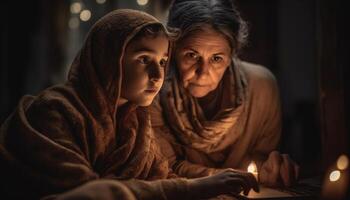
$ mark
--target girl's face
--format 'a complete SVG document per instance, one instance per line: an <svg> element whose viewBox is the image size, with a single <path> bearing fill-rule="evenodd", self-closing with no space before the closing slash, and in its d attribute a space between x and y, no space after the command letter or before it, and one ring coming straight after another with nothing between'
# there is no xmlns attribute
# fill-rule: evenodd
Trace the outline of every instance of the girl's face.
<svg viewBox="0 0 350 200"><path fill-rule="evenodd" d="M122 83L121 98L127 101L130 101L140 106L146 106L151 105L152 101L159 91L163 83L165 67L168 60L168 54L169 42L164 34L160 34L156 37L148 36L141 37L130 41L126 48L122 63L123 69L123 76Z"/></svg>
<svg viewBox="0 0 350 200"><path fill-rule="evenodd" d="M215 90L219 83L225 71L231 62L231 48L228 41L223 34L210 28L206 28L200 31L196 31L185 37L178 45L175 53L175 57L177 66L183 86L195 97L202 97L206 95L211 91Z"/></svg>

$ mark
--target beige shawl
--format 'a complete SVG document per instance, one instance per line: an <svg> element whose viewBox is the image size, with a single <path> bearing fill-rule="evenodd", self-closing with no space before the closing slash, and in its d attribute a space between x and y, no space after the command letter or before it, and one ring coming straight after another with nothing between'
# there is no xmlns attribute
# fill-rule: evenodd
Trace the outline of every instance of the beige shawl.
<svg viewBox="0 0 350 200"><path fill-rule="evenodd" d="M176 133L176 137L185 145L197 149L206 153L209 153L221 150L226 147L221 144L223 138L228 132L229 128L234 127L236 133L235 138L238 138L242 132L239 123L246 104L246 81L243 72L239 69L238 65L232 64L227 70L223 77L222 82L219 86L223 86L223 90L220 98L219 99L220 109L210 121L205 117L202 109L195 97L191 96L183 87L175 75L169 77L160 95L162 107L164 110L165 117L172 123L169 123L171 129ZM237 59L235 62L239 62Z"/></svg>

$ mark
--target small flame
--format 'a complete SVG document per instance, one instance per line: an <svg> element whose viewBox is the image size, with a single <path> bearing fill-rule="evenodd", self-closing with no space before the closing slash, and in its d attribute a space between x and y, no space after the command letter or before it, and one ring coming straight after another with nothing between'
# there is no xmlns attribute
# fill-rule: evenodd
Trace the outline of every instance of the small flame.
<svg viewBox="0 0 350 200"><path fill-rule="evenodd" d="M329 178L330 181L333 182L338 181L341 175L340 171L339 170L335 170L331 172Z"/></svg>
<svg viewBox="0 0 350 200"><path fill-rule="evenodd" d="M247 169L247 171L250 173L254 173L252 174L257 173L258 173L256 164L253 160L249 165Z"/></svg>

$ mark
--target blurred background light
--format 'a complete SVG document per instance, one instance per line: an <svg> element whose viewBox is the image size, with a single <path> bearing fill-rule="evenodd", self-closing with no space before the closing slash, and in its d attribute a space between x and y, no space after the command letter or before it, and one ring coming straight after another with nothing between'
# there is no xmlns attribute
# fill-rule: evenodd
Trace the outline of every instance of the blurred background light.
<svg viewBox="0 0 350 200"><path fill-rule="evenodd" d="M347 169L349 164L349 160L347 156L346 155L342 155L338 158L337 162L337 166L339 170L343 170Z"/></svg>
<svg viewBox="0 0 350 200"><path fill-rule="evenodd" d="M105 0L96 0L96 3L101 4L103 4L107 1Z"/></svg>
<svg viewBox="0 0 350 200"><path fill-rule="evenodd" d="M145 6L148 2L148 0L137 0L137 4L141 6Z"/></svg>
<svg viewBox="0 0 350 200"><path fill-rule="evenodd" d="M91 12L88 10L83 10L80 14L80 19L83 21L88 21L91 17Z"/></svg>
<svg viewBox="0 0 350 200"><path fill-rule="evenodd" d="M77 29L78 28L80 23L78 18L77 17L73 17L71 18L70 19L68 25L70 29Z"/></svg>
<svg viewBox="0 0 350 200"><path fill-rule="evenodd" d="M76 14L80 12L82 8L82 7L81 3L77 2L75 2L71 4L70 9L70 10L72 14Z"/></svg>

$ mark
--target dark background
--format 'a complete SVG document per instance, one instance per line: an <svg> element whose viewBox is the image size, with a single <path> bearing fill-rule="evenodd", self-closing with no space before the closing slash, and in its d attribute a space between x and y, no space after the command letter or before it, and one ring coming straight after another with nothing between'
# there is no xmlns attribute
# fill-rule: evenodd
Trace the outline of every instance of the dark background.
<svg viewBox="0 0 350 200"><path fill-rule="evenodd" d="M290 154L303 168L305 176L319 174L331 164L341 154L349 154L349 76L349 41L346 26L349 25L345 4L339 1L315 0L235 0L243 16L249 23L250 33L248 46L243 50L241 57L245 60L261 64L270 69L275 75L279 84L283 109L283 134L280 148L282 152ZM136 0L106 0L103 4L99 4L94 0L34 0L21 2L5 0L0 2L1 8L1 57L0 80L0 123L2 123L15 107L20 97L26 94L36 94L41 90L51 85L64 82L67 71L75 55L83 43L85 35L94 22L108 12L118 8L132 8L146 11L165 21L167 9L171 1L161 0L151 0L144 6L138 5ZM84 9L89 9L92 14L90 20L86 22L79 20L79 14L71 14L70 7L73 2L80 2ZM71 19L79 21L79 27L70 27L69 23Z"/></svg>

